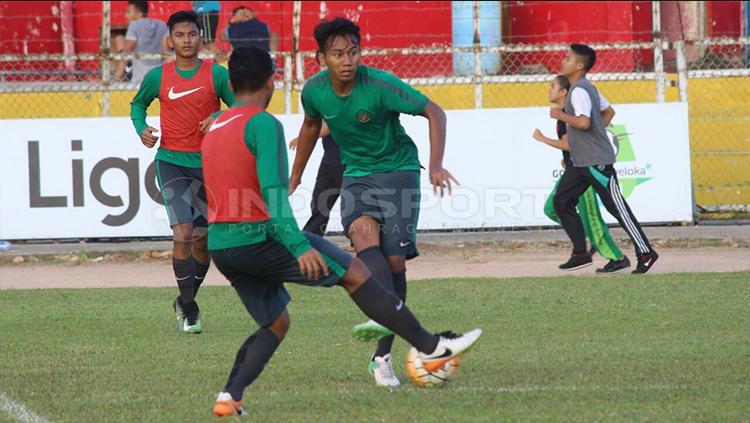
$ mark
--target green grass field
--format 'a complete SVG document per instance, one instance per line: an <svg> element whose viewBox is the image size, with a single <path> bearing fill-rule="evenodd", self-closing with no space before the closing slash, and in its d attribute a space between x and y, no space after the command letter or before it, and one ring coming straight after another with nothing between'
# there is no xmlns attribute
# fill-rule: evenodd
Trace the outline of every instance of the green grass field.
<svg viewBox="0 0 750 423"><path fill-rule="evenodd" d="M402 340L396 342L397 374L405 385L393 391L375 387L365 369L373 346L353 341L349 328L365 319L342 289L316 289L291 286L292 329L261 377L244 396L253 422L456 421L748 421L750 413L750 272L718 274L680 274L591 278L447 279L411 282L408 303L427 327L436 331L484 328L484 337L464 358L459 378L442 390L421 390L409 384L402 362L408 348ZM170 303L177 289L105 289L0 291L0 392L51 421L82 422L212 421L211 407L224 382L237 348L255 328L231 287L205 287L199 297L206 330L202 335L181 335L174 331ZM0 421L11 420L0 408Z"/></svg>

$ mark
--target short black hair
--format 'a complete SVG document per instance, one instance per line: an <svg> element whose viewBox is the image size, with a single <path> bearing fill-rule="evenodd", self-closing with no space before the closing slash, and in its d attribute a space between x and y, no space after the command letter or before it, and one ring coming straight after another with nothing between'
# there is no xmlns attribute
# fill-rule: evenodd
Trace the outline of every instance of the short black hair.
<svg viewBox="0 0 750 423"><path fill-rule="evenodd" d="M146 1L128 1L128 5L132 5L145 16L149 15L148 14L148 2Z"/></svg>
<svg viewBox="0 0 750 423"><path fill-rule="evenodd" d="M232 16L233 16L238 12L242 10L248 10L252 11L253 10L246 6L236 6L232 11Z"/></svg>
<svg viewBox="0 0 750 423"><path fill-rule="evenodd" d="M577 55L583 58L584 70L587 72L593 67L596 61L596 52L592 48L587 45L583 44L571 44L570 49Z"/></svg>
<svg viewBox="0 0 750 423"><path fill-rule="evenodd" d="M314 29L314 37L318 45L318 51L324 53L331 42L338 36L342 36L354 38L356 44L359 45L361 40L360 31L360 27L350 20L342 17L338 17L330 21L326 20L321 21Z"/></svg>
<svg viewBox="0 0 750 423"><path fill-rule="evenodd" d="M242 92L255 92L261 89L266 82L275 72L273 60L267 51L253 47L242 47L232 51L229 61L229 75L232 86L235 93Z"/></svg>
<svg viewBox="0 0 750 423"><path fill-rule="evenodd" d="M567 91L569 91L571 86L569 79L566 76L559 74L555 76L554 80L555 80L559 83L561 87Z"/></svg>
<svg viewBox="0 0 750 423"><path fill-rule="evenodd" d="M192 11L186 10L176 12L170 16L167 22L167 26L169 27L170 35L173 30L174 26L180 23L187 22L195 24L200 30L200 27L198 21L198 17L196 13Z"/></svg>

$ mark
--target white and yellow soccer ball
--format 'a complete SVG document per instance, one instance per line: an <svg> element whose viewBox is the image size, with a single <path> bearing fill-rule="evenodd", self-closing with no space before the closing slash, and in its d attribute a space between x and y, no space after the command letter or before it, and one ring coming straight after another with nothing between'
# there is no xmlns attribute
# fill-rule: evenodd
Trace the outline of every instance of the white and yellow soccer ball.
<svg viewBox="0 0 750 423"><path fill-rule="evenodd" d="M415 385L422 388L438 388L443 386L457 376L460 365L460 357L457 356L448 360L434 362L425 364L421 361L417 349L413 348L407 353L406 364L407 373Z"/></svg>

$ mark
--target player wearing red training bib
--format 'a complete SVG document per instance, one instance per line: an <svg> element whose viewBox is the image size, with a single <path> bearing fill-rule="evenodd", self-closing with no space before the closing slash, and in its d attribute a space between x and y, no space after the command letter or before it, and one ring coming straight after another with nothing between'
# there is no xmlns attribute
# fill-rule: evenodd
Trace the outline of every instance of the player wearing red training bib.
<svg viewBox="0 0 750 423"><path fill-rule="evenodd" d="M206 194L203 185L203 177L201 161L201 147L205 130L214 119L210 116L220 109L220 100L230 106L233 102L234 96L229 86L227 70L211 61L198 59L200 42L197 18L193 12L181 11L172 15L168 22L170 32L169 39L175 51L177 60L151 70L146 76L136 96L131 103L131 118L143 144L150 148L160 141L156 157L157 176L173 235L173 268L180 293L173 304L177 317L177 330L187 333L198 333L202 331L200 312L194 298L209 268L210 260L207 248ZM157 130L146 123L146 111L153 100L159 98L161 113L160 119L161 133L160 138L153 134Z"/></svg>

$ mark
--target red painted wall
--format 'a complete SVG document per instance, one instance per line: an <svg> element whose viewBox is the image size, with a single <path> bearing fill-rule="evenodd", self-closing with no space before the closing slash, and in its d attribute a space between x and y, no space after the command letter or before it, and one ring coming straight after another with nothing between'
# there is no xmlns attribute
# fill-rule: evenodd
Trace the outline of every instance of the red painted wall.
<svg viewBox="0 0 750 423"><path fill-rule="evenodd" d="M581 2L514 1L503 5L503 41L513 43L629 42L651 39L651 1ZM358 22L362 29L364 47L400 48L414 46L451 45L451 1L398 2L376 1L304 1L302 5L301 34L301 49L308 52L317 49L311 33L321 18L343 16ZM46 53L61 53L58 1L24 2L0 1L0 54ZM251 7L279 36L281 50L290 51L292 46L292 2L264 1L222 1L219 28L224 28L234 7L244 5ZM450 55L412 56L368 56L363 59L365 63L388 69L403 77L446 75L452 74L452 59ZM98 52L102 4L97 1L74 1L75 48L78 53ZM740 31L740 3L732 1L706 2L707 34L711 36L738 36ZM600 51L597 65L594 70L600 72L624 72L652 67L652 52L648 50L636 51ZM517 73L525 66L543 64L551 73L557 70L563 54L534 54L503 55L503 73ZM189 1L151 1L149 17L165 20L175 11L192 8ZM0 63L2 69L59 69L59 63L29 62ZM112 25L126 25L124 14L127 7L127 1L112 1ZM305 61L305 77L319 70L314 60ZM78 69L96 71L98 63L78 63ZM220 47L227 48L226 44L218 42Z"/></svg>
<svg viewBox="0 0 750 423"><path fill-rule="evenodd" d="M593 2L574 1L570 2L515 1L507 4L502 12L510 14L510 18L505 20L504 41L511 43L558 43L567 44L577 42L589 43L602 42L631 42L646 41L652 39L651 1ZM651 51L606 51L599 51L595 72L622 72L652 66L653 60ZM505 65L516 66L520 64L542 64L551 72L557 72L564 53L555 54L521 55L517 60L504 60ZM518 69L505 69L511 72Z"/></svg>

